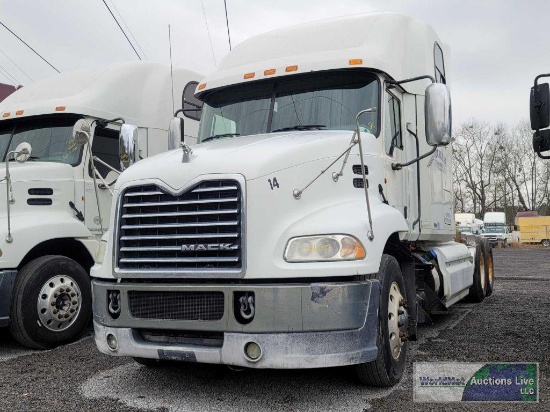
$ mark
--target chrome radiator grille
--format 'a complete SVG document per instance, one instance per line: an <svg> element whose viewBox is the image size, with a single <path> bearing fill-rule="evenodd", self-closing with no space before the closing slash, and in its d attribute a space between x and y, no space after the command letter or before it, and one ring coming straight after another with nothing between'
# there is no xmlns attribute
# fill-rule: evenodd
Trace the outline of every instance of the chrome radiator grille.
<svg viewBox="0 0 550 412"><path fill-rule="evenodd" d="M118 239L117 264L119 269L138 271L156 271L193 272L238 270L242 269L242 252L241 219L242 197L239 183L233 180L209 180L201 182L178 196L173 195L154 185L132 187L125 191L121 200L118 223Z"/></svg>
<svg viewBox="0 0 550 412"><path fill-rule="evenodd" d="M223 292L173 292L129 291L128 296L130 313L132 317L143 319L176 320L205 321L214 321L222 319L224 312L224 296Z"/></svg>

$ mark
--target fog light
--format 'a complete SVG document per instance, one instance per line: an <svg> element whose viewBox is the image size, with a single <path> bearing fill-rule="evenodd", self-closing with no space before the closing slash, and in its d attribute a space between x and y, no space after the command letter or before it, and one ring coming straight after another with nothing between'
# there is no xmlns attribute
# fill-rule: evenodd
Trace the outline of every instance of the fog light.
<svg viewBox="0 0 550 412"><path fill-rule="evenodd" d="M112 334L108 333L106 337L108 348L109 346L109 349L113 350L113 351L117 349L118 345L118 343L116 337Z"/></svg>
<svg viewBox="0 0 550 412"><path fill-rule="evenodd" d="M259 360L262 356L262 352L261 348L257 343L253 342L250 342L245 345L245 354L249 361L255 362Z"/></svg>

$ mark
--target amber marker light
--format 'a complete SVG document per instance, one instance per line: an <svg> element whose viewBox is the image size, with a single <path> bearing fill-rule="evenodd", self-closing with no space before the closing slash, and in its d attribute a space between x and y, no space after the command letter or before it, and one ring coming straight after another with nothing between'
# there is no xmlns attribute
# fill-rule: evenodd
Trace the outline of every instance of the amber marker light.
<svg viewBox="0 0 550 412"><path fill-rule="evenodd" d="M276 69L268 69L264 71L264 75L266 76L275 74L276 73Z"/></svg>
<svg viewBox="0 0 550 412"><path fill-rule="evenodd" d="M206 83L203 83L198 86L198 90L201 90L205 88L206 87Z"/></svg>
<svg viewBox="0 0 550 412"><path fill-rule="evenodd" d="M244 79L250 79L255 77L255 73L253 71L252 73L248 73L244 74Z"/></svg>
<svg viewBox="0 0 550 412"><path fill-rule="evenodd" d="M285 70L287 72L293 72L298 70L298 66L297 65L293 65L291 66L287 66Z"/></svg>
<svg viewBox="0 0 550 412"><path fill-rule="evenodd" d="M16 115L22 115L24 112L24 110L18 110L16 113Z"/></svg>
<svg viewBox="0 0 550 412"><path fill-rule="evenodd" d="M361 65L363 64L363 60L361 59L350 59L349 61L349 65Z"/></svg>
<svg viewBox="0 0 550 412"><path fill-rule="evenodd" d="M5 118L9 117L11 115L9 114L11 113L7 112L3 114L2 117Z"/></svg>
<svg viewBox="0 0 550 412"><path fill-rule="evenodd" d="M64 106L57 106L55 109L55 111L65 111L66 107Z"/></svg>

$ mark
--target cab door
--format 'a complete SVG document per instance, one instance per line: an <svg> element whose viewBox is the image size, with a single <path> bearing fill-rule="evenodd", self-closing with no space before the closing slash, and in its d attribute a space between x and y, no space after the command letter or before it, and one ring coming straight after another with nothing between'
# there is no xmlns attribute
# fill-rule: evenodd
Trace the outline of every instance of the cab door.
<svg viewBox="0 0 550 412"><path fill-rule="evenodd" d="M93 170L91 166L91 159L87 159L87 167L84 172L85 198L85 225L94 234L99 235L108 229L111 208L113 197L101 180L97 176L94 183ZM103 128L96 125L92 142L92 155L97 157L117 171L120 171L119 150L119 127L112 125ZM113 183L118 178L118 174L99 162L95 161L95 166L98 172L107 184Z"/></svg>
<svg viewBox="0 0 550 412"><path fill-rule="evenodd" d="M409 174L410 166L406 166L399 170L394 170L391 165L405 163L407 160L405 143L404 132L405 126L402 121L403 117L403 93L395 89L390 90L386 89L383 96L383 128L382 132L384 145L383 149L384 167L384 178L382 183L378 189L379 191L381 200L387 202L387 204L399 211L407 222L410 229L411 223Z"/></svg>

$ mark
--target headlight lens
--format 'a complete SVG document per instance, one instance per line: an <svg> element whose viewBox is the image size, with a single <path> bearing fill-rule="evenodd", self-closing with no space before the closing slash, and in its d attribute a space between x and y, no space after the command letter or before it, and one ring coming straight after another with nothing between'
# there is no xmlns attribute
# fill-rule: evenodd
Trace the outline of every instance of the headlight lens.
<svg viewBox="0 0 550 412"><path fill-rule="evenodd" d="M289 262L335 261L354 260L364 259L366 256L366 252L361 242L351 235L338 234L336 235L325 235L298 237L290 239L287 245L284 256L285 260Z"/></svg>

